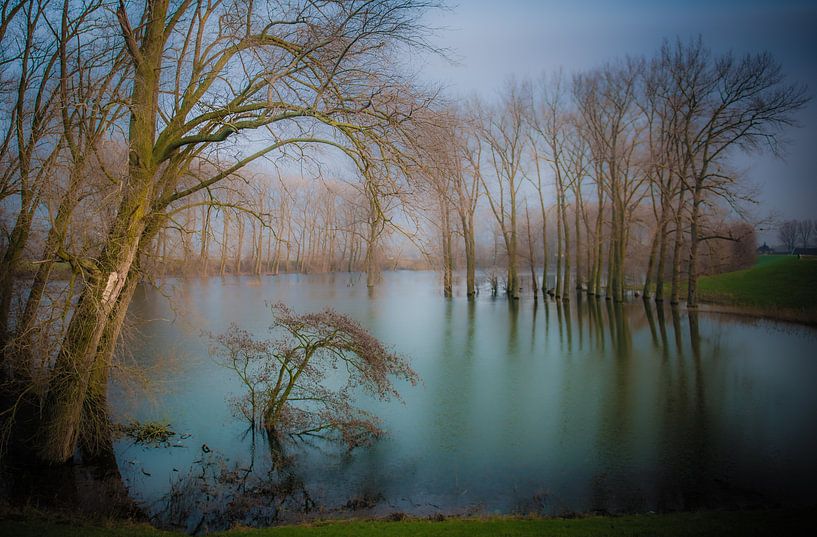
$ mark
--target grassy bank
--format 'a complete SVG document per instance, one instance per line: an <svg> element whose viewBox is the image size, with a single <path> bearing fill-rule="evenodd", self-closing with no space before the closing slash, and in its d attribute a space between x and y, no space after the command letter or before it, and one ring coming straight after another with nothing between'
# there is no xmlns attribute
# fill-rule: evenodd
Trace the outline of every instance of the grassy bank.
<svg viewBox="0 0 817 537"><path fill-rule="evenodd" d="M704 277L699 280L699 297L702 302L721 306L737 308L747 313L813 324L817 324L817 257L804 257L799 259L795 256L762 256L754 266L745 270Z"/></svg>
<svg viewBox="0 0 817 537"><path fill-rule="evenodd" d="M237 528L230 531L210 534L214 536L253 537L317 537L350 536L415 537L437 535L450 537L461 536L569 536L573 537L597 535L614 536L696 536L805 535L807 529L813 526L815 510L786 510L724 511L616 516L593 516L574 518L451 518L440 521L413 519L398 521L338 521L260 529ZM0 535L27 537L104 537L111 536L134 537L182 537L182 533L164 532L145 525L116 524L88 526L58 519L39 520L28 517L0 519Z"/></svg>

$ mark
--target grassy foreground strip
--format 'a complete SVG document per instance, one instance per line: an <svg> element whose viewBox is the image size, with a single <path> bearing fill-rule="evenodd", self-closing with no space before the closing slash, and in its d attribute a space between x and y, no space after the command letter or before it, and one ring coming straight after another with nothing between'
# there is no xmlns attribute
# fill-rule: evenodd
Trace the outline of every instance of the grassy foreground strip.
<svg viewBox="0 0 817 537"><path fill-rule="evenodd" d="M803 322L817 323L817 257L804 257L799 259L795 256L762 256L755 265L749 269L700 278L698 287L700 300L707 303L739 307L750 313Z"/></svg>
<svg viewBox="0 0 817 537"><path fill-rule="evenodd" d="M303 525L255 529L237 528L229 531L209 534L214 537L300 537L365 536L402 537L440 536L452 537L459 536L560 536L571 537L603 535L608 536L721 536L810 535L809 529L814 529L815 510L786 510L723 511L615 516L593 516L574 518L451 518L441 521L414 519L395 521L358 520L322 522ZM26 537L104 537L111 536L134 537L182 537L182 533L166 532L144 525L87 526L56 520L6 519L0 521L0 535Z"/></svg>

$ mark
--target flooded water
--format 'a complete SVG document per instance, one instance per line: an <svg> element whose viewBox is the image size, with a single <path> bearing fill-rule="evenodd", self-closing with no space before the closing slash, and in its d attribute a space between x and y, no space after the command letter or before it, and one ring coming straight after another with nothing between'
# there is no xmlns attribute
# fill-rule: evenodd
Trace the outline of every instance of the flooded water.
<svg viewBox="0 0 817 537"><path fill-rule="evenodd" d="M619 512L804 504L817 502L817 330L797 326L714 314L648 310L641 301L622 305L584 299L562 304L525 298L515 304L484 292L474 301L442 298L437 275L432 273L388 272L377 289L369 291L360 275L288 275L170 282L164 292L141 288L129 312L140 324L125 364L139 364L151 388L147 392L132 382L112 384L117 418L168 421L177 433L168 447L143 447L123 438L117 444L118 460L132 494L166 522L198 529L219 527L233 521L268 523L314 514L408 514ZM381 417L388 436L371 446L350 451L330 444L289 442L282 447L288 464L272 464L267 440L248 433L245 424L234 416L227 399L241 395L241 383L211 357L202 331L222 332L232 321L264 338L272 319L267 304L282 301L299 313L331 307L354 318L408 359L423 381L418 387L400 385L404 401L385 403L362 399L358 403Z"/></svg>

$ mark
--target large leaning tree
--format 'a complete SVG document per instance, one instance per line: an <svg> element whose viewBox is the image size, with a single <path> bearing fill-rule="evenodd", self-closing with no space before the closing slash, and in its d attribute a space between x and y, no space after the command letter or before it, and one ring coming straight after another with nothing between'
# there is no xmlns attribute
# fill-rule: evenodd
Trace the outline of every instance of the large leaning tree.
<svg viewBox="0 0 817 537"><path fill-rule="evenodd" d="M49 371L48 387L36 429L36 451L42 462L59 463L71 458L79 445L90 452L105 444L107 413L106 385L115 345L138 281L140 261L172 212L256 160L285 152L300 155L316 145L350 158L365 177L401 150L400 133L417 109L429 103L397 70L393 57L401 47L425 47L425 31L418 21L431 3L423 0L146 0L126 2L111 5L99 2L100 13L110 13L107 26L97 25L95 31L114 40L124 59L110 67L127 73L125 87L127 117L118 124L128 144L127 172L119 185L119 201L98 254L69 260L84 282ZM211 166L196 166L205 159Z"/></svg>

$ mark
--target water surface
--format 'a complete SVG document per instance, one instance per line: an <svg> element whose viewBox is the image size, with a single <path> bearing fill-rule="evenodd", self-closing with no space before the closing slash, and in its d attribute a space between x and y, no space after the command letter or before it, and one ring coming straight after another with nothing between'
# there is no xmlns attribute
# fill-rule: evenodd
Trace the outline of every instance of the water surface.
<svg viewBox="0 0 817 537"><path fill-rule="evenodd" d="M232 518L265 523L296 518L300 512L385 514L398 511L412 514L616 512L803 504L817 502L817 385L816 330L791 325L711 314L648 309L640 302L621 305L586 299L563 304L526 298L514 304L484 292L474 301L440 296L438 277L434 273L398 272L385 274L381 286L370 292L359 275L288 275L169 282L164 291L140 288L129 313L139 329L126 362L144 367L152 388L148 392L117 381L112 388L118 419L168 420L179 434L173 442L183 447L145 448L122 439L117 445L119 463L133 494L156 512L194 529L208 510L232 509ZM247 434L246 425L234 416L227 400L241 393L241 384L211 358L203 331L221 332L232 322L267 338L271 318L267 303L280 301L301 313L330 306L354 318L407 358L423 380L417 387L401 386L404 402L381 403L363 399L359 404L379 414L389 435L371 447L350 451L320 443L284 445L290 464L274 476L288 485L263 489L273 500L246 483L246 475L263 480L271 466L266 440ZM182 491L190 506L167 506L170 490ZM263 507L246 507L238 489L249 490Z"/></svg>

